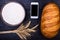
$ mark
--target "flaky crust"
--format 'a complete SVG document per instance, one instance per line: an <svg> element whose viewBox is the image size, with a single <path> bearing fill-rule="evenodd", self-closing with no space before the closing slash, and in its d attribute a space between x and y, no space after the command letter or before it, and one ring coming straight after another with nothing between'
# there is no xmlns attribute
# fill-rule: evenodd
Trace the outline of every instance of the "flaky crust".
<svg viewBox="0 0 60 40"><path fill-rule="evenodd" d="M42 13L41 22L41 31L44 36L48 38L52 38L52 37L56 36L57 32L58 34L59 26L59 9L57 5L53 3L49 3L49 4L45 6Z"/></svg>

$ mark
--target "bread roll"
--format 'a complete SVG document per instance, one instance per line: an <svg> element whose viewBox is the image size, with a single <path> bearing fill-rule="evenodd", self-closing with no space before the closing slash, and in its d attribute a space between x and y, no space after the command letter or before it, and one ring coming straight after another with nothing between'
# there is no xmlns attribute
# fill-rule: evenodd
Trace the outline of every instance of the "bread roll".
<svg viewBox="0 0 60 40"><path fill-rule="evenodd" d="M53 3L49 3L49 4L45 6L42 13L41 22L41 31L44 36L48 38L54 38L52 37L56 36L57 32L58 34L59 26L59 9L57 5Z"/></svg>

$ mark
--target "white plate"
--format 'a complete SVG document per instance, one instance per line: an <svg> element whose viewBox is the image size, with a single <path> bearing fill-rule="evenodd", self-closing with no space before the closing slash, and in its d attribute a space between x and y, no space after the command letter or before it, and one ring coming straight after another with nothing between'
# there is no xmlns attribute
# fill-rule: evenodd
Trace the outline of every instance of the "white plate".
<svg viewBox="0 0 60 40"><path fill-rule="evenodd" d="M7 4L3 7L2 12L2 17L5 22L11 25L18 25L19 24L24 20L25 16L25 11L22 5L18 3L14 2L11 2Z"/></svg>

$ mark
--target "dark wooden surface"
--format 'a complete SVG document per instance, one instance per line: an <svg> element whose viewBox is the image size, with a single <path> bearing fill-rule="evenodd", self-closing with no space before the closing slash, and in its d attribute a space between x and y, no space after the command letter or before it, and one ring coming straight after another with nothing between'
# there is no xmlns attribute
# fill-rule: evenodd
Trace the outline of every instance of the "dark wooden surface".
<svg viewBox="0 0 60 40"><path fill-rule="evenodd" d="M25 24L29 21L32 21L31 25L29 26L32 27L37 24L40 24L42 11L44 6L50 2L55 2L60 8L60 0L0 0L0 31L5 31L17 29L19 25L15 26L12 26L6 25L2 19L1 14L2 9L4 6L6 4L10 2L17 2L22 4L25 9L26 13L26 16L23 22L21 22ZM36 33L32 33L32 36L27 38L29 39L27 40L60 40L60 31L56 36L56 37L49 39L44 37L41 32L40 29L41 26L40 25L36 28L37 32ZM39 19L35 19L37 20L30 19L30 3L34 1L35 2L39 2ZM0 34L0 40L22 40L17 36L19 35L15 34L9 33L11 34Z"/></svg>

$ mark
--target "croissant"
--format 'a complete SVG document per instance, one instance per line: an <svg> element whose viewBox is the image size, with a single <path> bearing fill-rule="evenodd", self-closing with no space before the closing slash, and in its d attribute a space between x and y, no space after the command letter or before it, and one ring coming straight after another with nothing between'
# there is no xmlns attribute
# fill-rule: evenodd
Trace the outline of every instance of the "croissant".
<svg viewBox="0 0 60 40"><path fill-rule="evenodd" d="M41 20L41 31L44 36L48 38L52 38L56 36L58 32L59 28L59 10L58 6L54 3L50 3L46 5L43 10Z"/></svg>

